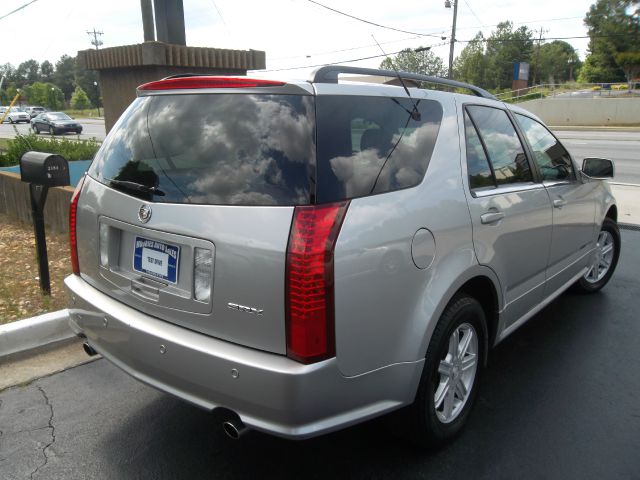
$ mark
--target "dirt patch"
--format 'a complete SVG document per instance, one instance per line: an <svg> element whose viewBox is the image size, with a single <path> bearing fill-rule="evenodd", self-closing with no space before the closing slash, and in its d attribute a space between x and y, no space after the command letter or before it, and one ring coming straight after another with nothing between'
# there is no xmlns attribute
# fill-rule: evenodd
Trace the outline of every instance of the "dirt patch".
<svg viewBox="0 0 640 480"><path fill-rule="evenodd" d="M39 285L39 276L33 226L20 223L4 214L0 214L0 325L47 312L66 308L67 302L63 287L63 279L71 273L68 238L66 234L46 233L51 283L51 297L42 295Z"/></svg>

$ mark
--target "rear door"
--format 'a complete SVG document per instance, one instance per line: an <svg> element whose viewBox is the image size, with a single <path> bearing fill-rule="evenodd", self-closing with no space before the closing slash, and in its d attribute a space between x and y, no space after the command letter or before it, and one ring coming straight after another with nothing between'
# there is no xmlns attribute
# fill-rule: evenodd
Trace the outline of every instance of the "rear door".
<svg viewBox="0 0 640 480"><path fill-rule="evenodd" d="M543 185L537 182L518 134L505 110L486 105L467 105L463 108L466 151L468 202L472 219L474 250L479 262L493 269L499 278L505 301L504 328L508 327L542 300L544 291L545 275L551 239L552 219L550 199Z"/></svg>
<svg viewBox="0 0 640 480"><path fill-rule="evenodd" d="M580 274L589 261L589 248L593 241L595 230L595 216L596 206L593 191L598 186L591 182L583 183L577 177L570 155L563 146L548 129L535 119L518 113L514 115L522 130L531 148L533 157L541 176L545 187L549 193L553 207L553 231L547 275L547 294L553 293Z"/></svg>
<svg viewBox="0 0 640 480"><path fill-rule="evenodd" d="M161 319L218 338L270 352L286 353L284 298L285 257L294 206L311 202L310 177L315 165L315 122L313 96L237 93L166 93L138 98L109 133L89 171L78 205L79 262L82 277L95 287L134 308Z"/></svg>

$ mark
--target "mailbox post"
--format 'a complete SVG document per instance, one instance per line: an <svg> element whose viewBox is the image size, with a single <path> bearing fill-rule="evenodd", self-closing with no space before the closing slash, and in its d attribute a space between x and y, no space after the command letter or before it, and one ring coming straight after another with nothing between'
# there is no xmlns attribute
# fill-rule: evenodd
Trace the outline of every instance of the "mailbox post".
<svg viewBox="0 0 640 480"><path fill-rule="evenodd" d="M44 209L49 187L69 185L70 181L68 163L66 159L59 155L32 151L24 153L20 161L21 181L29 183L30 196L39 268L40 287L45 295L50 295L51 291L44 221Z"/></svg>

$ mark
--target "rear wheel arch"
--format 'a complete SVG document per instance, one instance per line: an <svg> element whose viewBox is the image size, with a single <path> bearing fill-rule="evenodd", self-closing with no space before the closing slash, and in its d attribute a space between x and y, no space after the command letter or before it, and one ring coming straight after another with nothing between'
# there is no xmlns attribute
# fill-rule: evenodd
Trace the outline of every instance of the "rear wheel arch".
<svg viewBox="0 0 640 480"><path fill-rule="evenodd" d="M476 299L481 305L485 314L487 333L487 342L489 347L493 345L496 339L498 327L499 311L498 293L496 287L491 279L485 276L476 276L465 283L456 293L464 293ZM488 347L485 351L485 357L484 361L486 361Z"/></svg>
<svg viewBox="0 0 640 480"><path fill-rule="evenodd" d="M609 218L613 220L613 221L617 223L618 217L618 212L617 207L615 204L610 206L605 216L605 218Z"/></svg>

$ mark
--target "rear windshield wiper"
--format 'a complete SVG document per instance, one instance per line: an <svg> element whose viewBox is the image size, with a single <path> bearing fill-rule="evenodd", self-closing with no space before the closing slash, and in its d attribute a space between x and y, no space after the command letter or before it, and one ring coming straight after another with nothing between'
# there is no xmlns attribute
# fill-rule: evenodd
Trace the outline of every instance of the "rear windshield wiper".
<svg viewBox="0 0 640 480"><path fill-rule="evenodd" d="M109 185L109 186L125 188L131 191L154 195L159 196L165 196L165 192L161 190L156 187L152 187L134 182L114 179L106 179Z"/></svg>

